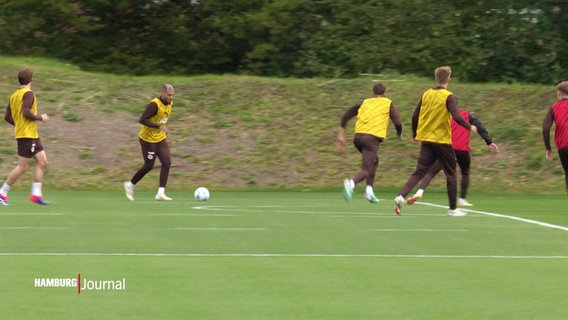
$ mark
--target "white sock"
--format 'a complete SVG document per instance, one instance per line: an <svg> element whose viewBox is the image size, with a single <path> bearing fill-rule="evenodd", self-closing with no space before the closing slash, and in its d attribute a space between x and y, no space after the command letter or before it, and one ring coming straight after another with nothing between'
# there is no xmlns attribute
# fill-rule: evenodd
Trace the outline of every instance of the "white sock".
<svg viewBox="0 0 568 320"><path fill-rule="evenodd" d="M418 189L416 193L416 195L420 196L420 198L423 194L424 190L422 189Z"/></svg>
<svg viewBox="0 0 568 320"><path fill-rule="evenodd" d="M158 193L156 194L160 195L164 195L165 193L165 188L163 187L159 187L158 189Z"/></svg>
<svg viewBox="0 0 568 320"><path fill-rule="evenodd" d="M134 189L135 185L131 183L133 182L129 181L127 183L127 187L133 189Z"/></svg>
<svg viewBox="0 0 568 320"><path fill-rule="evenodd" d="M366 194L374 194L373 189L374 188L370 185L367 185L366 188Z"/></svg>
<svg viewBox="0 0 568 320"><path fill-rule="evenodd" d="M32 192L31 190L32 195L39 196L41 197L42 195L42 183L40 182L33 182L32 185Z"/></svg>
<svg viewBox="0 0 568 320"><path fill-rule="evenodd" d="M11 187L5 183L4 183L0 189L0 194L5 195L3 196L7 196L9 191Z"/></svg>
<svg viewBox="0 0 568 320"><path fill-rule="evenodd" d="M355 184L353 179L350 179L348 180L350 187L354 189L355 188Z"/></svg>

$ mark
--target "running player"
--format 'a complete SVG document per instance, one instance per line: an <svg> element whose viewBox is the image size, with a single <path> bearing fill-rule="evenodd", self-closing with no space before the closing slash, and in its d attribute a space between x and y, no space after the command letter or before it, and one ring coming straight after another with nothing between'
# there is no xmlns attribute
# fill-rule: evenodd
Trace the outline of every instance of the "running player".
<svg viewBox="0 0 568 320"><path fill-rule="evenodd" d="M459 112L457 99L448 89L451 78L451 68L447 66L435 68L435 77L436 87L431 88L424 92L412 116L412 128L414 141L422 141L415 171L411 175L395 199L395 214L400 215L405 198L412 189L426 174L436 161L439 161L446 176L449 205L448 216L463 216L468 215L457 207L456 157L452 145L451 121L452 117L460 125L470 131L476 132L477 128L463 119Z"/></svg>
<svg viewBox="0 0 568 320"><path fill-rule="evenodd" d="M171 159L170 148L167 139L168 130L166 126L168 119L171 115L173 105L174 89L171 84L163 84L161 91L160 96L150 101L143 112L139 121L142 125L138 135L144 162L143 166L136 172L130 181L124 182L125 195L130 201L134 200L133 194L135 185L149 172L153 169L156 158L160 160L161 166L158 191L155 197L156 200L164 200L168 201L173 199L165 195L165 190L169 174L171 163Z"/></svg>
<svg viewBox="0 0 568 320"><path fill-rule="evenodd" d="M44 198L42 192L42 183L45 169L48 164L47 156L39 136L37 128L37 121L46 122L50 119L47 114L37 115L37 100L35 94L31 89L33 72L28 69L24 69L18 72L18 79L20 86L11 96L5 112L5 120L14 126L15 137L17 142L18 162L16 166L9 174L6 180L0 189L0 203L3 205L8 205L8 193L11 187L22 174L28 170L31 160L34 159L36 163L33 175L33 179L31 193L29 197L30 201L42 205L47 205L48 203Z"/></svg>
<svg viewBox="0 0 568 320"><path fill-rule="evenodd" d="M337 141L340 152L343 152L346 143L345 136L345 127L349 119L357 116L357 121L355 125L355 132L353 140L355 146L362 156L362 163L361 168L352 179L344 179L344 199L350 202L356 184L365 180L366 184L365 198L372 203L378 203L379 200L374 193L373 187L377 168L379 163L378 152L379 144L385 140L387 135L387 130L390 119L395 126L398 138L401 139L402 129L402 124L399 116L390 99L386 98L386 87L381 83L376 83L372 89L372 98L368 98L346 110L341 119Z"/></svg>
<svg viewBox="0 0 568 320"><path fill-rule="evenodd" d="M557 101L550 107L544 119L542 127L543 138L546 151L545 156L547 160L552 160L552 150L550 142L550 130L554 122L556 124L554 138L560 160L563 167L565 179L565 185L568 192L568 81L562 81L557 86Z"/></svg>
<svg viewBox="0 0 568 320"><path fill-rule="evenodd" d="M471 152L470 145L470 132L452 119L451 125L452 131L452 146L456 155L457 163L461 172L461 183L460 194L457 201L457 206L474 206L466 200L470 177ZM478 133L484 140L491 152L499 153L498 146L492 140L482 122L476 117L466 110L460 110L460 115L469 123L477 127ZM421 182L419 188L415 194L406 200L407 204L412 204L423 196L424 191L433 179L442 169L439 161L437 161L428 171Z"/></svg>

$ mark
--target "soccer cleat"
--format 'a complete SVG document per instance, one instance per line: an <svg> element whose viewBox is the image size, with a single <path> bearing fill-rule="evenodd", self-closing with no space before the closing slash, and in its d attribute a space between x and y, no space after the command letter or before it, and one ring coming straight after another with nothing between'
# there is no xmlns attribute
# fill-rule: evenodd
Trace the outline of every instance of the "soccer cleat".
<svg viewBox="0 0 568 320"><path fill-rule="evenodd" d="M409 205L411 205L413 204L423 196L421 195L419 195L418 193L406 199L406 203Z"/></svg>
<svg viewBox="0 0 568 320"><path fill-rule="evenodd" d="M31 194L30 193L29 200L37 204L42 205L46 205L50 204L41 196L39 196Z"/></svg>
<svg viewBox="0 0 568 320"><path fill-rule="evenodd" d="M9 205L8 199L7 196L5 196L1 194L0 195L0 204L5 206Z"/></svg>
<svg viewBox="0 0 568 320"><path fill-rule="evenodd" d="M352 185L352 181L348 179L345 179L344 182L344 189L343 194L344 200L348 202L351 200L354 190L354 186Z"/></svg>
<svg viewBox="0 0 568 320"><path fill-rule="evenodd" d="M367 193L366 192L365 197L369 202L374 203L379 203L380 201L381 200L377 198L374 194L375 193Z"/></svg>
<svg viewBox="0 0 568 320"><path fill-rule="evenodd" d="M156 200L163 201L170 201L173 199L169 197L164 194L157 194L155 197Z"/></svg>
<svg viewBox="0 0 568 320"><path fill-rule="evenodd" d="M397 215L401 215L403 203L405 202L404 196L403 198L401 195L399 195L394 199L395 205L394 211Z"/></svg>
<svg viewBox="0 0 568 320"><path fill-rule="evenodd" d="M470 203L465 199L461 198L459 200L458 198L457 204L458 206L463 207L469 207L474 205Z"/></svg>
<svg viewBox="0 0 568 320"><path fill-rule="evenodd" d="M131 201L134 201L133 194L134 190L133 188L129 186L129 182L124 182L124 186L125 194L126 198Z"/></svg>
<svg viewBox="0 0 568 320"><path fill-rule="evenodd" d="M424 191L421 187L420 189L418 189L416 193L412 196L406 199L406 203L409 205L411 205L413 204L423 196Z"/></svg>
<svg viewBox="0 0 568 320"><path fill-rule="evenodd" d="M450 216L457 217L462 217L467 216L467 213L459 209L457 209L451 210L451 208L448 212L449 217Z"/></svg>

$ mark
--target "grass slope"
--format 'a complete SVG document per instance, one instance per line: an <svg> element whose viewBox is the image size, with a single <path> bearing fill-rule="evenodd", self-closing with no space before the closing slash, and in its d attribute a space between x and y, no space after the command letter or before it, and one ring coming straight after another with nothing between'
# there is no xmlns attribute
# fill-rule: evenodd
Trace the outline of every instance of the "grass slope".
<svg viewBox="0 0 568 320"><path fill-rule="evenodd" d="M38 96L40 112L50 113L51 122L40 125L40 133L47 149L51 164L45 179L46 189L117 189L141 164L137 136L139 115L149 100L158 94L160 84L167 81L176 87L175 108L169 125L174 165L169 184L170 189L186 190L201 185L219 188L325 188L339 186L343 178L353 175L359 166L359 155L351 144L343 156L336 153L335 140L339 119L345 109L369 96L373 82L382 81L388 86L388 94L399 111L403 120L405 141L390 139L381 145L377 186L399 189L414 168L418 147L410 143L410 116L422 92L433 84L432 80L403 75L387 74L349 79L282 79L227 75L219 76L172 77L167 76L129 77L84 72L73 66L55 61L29 58L0 57L0 91L6 102L17 85L16 72L26 66L35 72L34 90ZM555 86L459 83L459 70L455 70L455 78L450 89L458 96L461 107L473 112L483 121L495 142L500 146L501 154L491 154L480 137L473 138L472 190L563 192L562 171L559 161L545 162L540 126L547 109L555 98ZM16 158L11 126L2 122L0 126L0 174L5 175L14 165ZM139 189L154 189L157 183L157 170L140 183ZM28 188L29 176L18 182L16 188ZM433 183L432 189L444 187L444 179L440 178ZM348 133L353 131L353 119L348 126ZM391 124L389 136L394 137L394 129Z"/></svg>

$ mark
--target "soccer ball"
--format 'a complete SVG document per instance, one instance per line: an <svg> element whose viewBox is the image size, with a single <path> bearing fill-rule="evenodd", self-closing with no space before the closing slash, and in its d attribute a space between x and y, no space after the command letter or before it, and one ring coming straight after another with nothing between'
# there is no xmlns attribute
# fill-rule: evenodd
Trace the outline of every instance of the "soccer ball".
<svg viewBox="0 0 568 320"><path fill-rule="evenodd" d="M210 193L208 189L204 187L199 187L195 190L194 195L195 200L200 201L206 201L209 199L210 195Z"/></svg>

